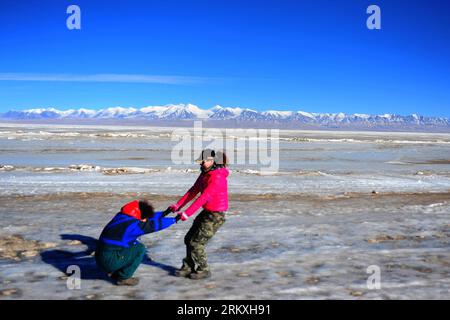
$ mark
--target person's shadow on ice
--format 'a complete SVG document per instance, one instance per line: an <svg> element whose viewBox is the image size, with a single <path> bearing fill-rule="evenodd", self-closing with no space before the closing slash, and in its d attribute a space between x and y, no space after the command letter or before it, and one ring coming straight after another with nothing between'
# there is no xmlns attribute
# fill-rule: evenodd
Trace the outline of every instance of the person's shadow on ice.
<svg viewBox="0 0 450 320"><path fill-rule="evenodd" d="M97 243L98 240L92 237L76 234L61 234L60 236L62 240L78 241L87 246L86 250L76 252L57 249L43 251L40 255L43 262L51 265L66 275L70 275L72 274L68 268L70 266L78 266L80 269L80 278L84 280L89 280L102 279L111 282L111 279L97 267L94 255ZM146 254L143 259L142 264L156 267L168 272L169 275L174 275L176 268L159 262L154 261Z"/></svg>

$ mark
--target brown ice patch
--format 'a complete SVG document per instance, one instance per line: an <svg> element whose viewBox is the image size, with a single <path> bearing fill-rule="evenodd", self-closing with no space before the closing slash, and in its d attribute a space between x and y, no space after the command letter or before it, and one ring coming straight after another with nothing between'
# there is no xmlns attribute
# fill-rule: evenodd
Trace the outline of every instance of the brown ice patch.
<svg viewBox="0 0 450 320"><path fill-rule="evenodd" d="M156 172L159 170L151 169L136 168L124 167L121 167L117 168L105 168L101 169L101 172L105 175L118 175L137 174L142 174L154 172Z"/></svg>
<svg viewBox="0 0 450 320"><path fill-rule="evenodd" d="M255 245L245 246L227 246L221 247L215 250L217 252L221 252L237 254L244 253L259 253L269 248L264 248L264 247L258 244L253 244Z"/></svg>
<svg viewBox="0 0 450 320"><path fill-rule="evenodd" d="M349 290L349 294L352 296L356 297L360 297L364 295L365 294L361 291L355 290Z"/></svg>
<svg viewBox="0 0 450 320"><path fill-rule="evenodd" d="M55 202L62 201L67 202L74 201L80 203L91 200L100 202L105 201L109 202L115 200L134 199L144 198L149 200L162 201L178 199L180 196L170 196L162 194L154 194L142 192L125 192L121 193L103 192L57 192L59 193L54 193L35 195L20 195L0 196L0 203L8 204L8 201L21 201L22 203L31 202L29 203L38 202Z"/></svg>
<svg viewBox="0 0 450 320"><path fill-rule="evenodd" d="M306 280L306 283L310 285L314 285L320 282L322 280L318 277L310 276L312 277L308 277Z"/></svg>
<svg viewBox="0 0 450 320"><path fill-rule="evenodd" d="M366 241L371 244L373 244L385 242L400 241L404 240L423 241L428 239L428 237L421 235L414 236L398 235L393 236L387 235L379 235L374 238L368 239Z"/></svg>
<svg viewBox="0 0 450 320"><path fill-rule="evenodd" d="M56 246L56 243L41 242L33 240L26 240L22 237L18 235L13 235L7 236L0 237L0 258L18 261L28 258L32 258L39 254L40 251L46 249L51 248Z"/></svg>
<svg viewBox="0 0 450 320"><path fill-rule="evenodd" d="M320 171L299 171L291 174L294 174L292 175L299 176L320 176L324 174Z"/></svg>
<svg viewBox="0 0 450 320"><path fill-rule="evenodd" d="M392 161L386 162L390 164L401 165L407 165L411 164L416 165L445 165L450 164L450 159L431 159L427 160L406 160L396 161Z"/></svg>
<svg viewBox="0 0 450 320"><path fill-rule="evenodd" d="M8 288L0 291L0 297L12 297L16 298L21 296L22 295L22 291L20 289L14 288Z"/></svg>
<svg viewBox="0 0 450 320"><path fill-rule="evenodd" d="M145 160L149 160L149 158L143 157L130 157L122 159L125 160L138 161Z"/></svg>
<svg viewBox="0 0 450 320"><path fill-rule="evenodd" d="M256 202L254 203L275 202L285 203L287 202L300 203L304 205L322 206L326 205L333 206L337 205L342 206L365 206L368 204L385 206L387 202L398 206L419 205L428 205L438 203L445 203L449 201L450 197L450 191L437 193L431 192L426 192L422 193L418 192L384 192L381 190L375 190L368 192L347 192L331 195L323 195L300 193L283 193L281 189L279 193L275 192L260 194L246 194L230 193L229 197L230 207L230 213L233 213L233 207L239 203ZM69 206L73 203L80 210L91 210L97 208L100 210L105 210L105 205L109 207L114 203L122 204L137 199L147 199L157 205L160 203L166 205L178 200L180 195L155 194L146 192L124 192L120 193L108 192L61 192L55 193L36 195L16 195L0 196L0 205L6 209L19 201L22 205L34 207L39 203L56 203L60 202L65 204L65 206Z"/></svg>
<svg viewBox="0 0 450 320"><path fill-rule="evenodd" d="M393 270L393 269L412 270L422 273L433 273L433 269L423 266L413 266L405 264L397 264L391 263L386 265L386 269L389 271Z"/></svg>
<svg viewBox="0 0 450 320"><path fill-rule="evenodd" d="M409 162L407 163L416 164L442 164L442 165L446 164L450 164L450 159L434 159L432 160L421 161L413 162Z"/></svg>
<svg viewBox="0 0 450 320"><path fill-rule="evenodd" d="M73 240L67 243L69 244L67 245L74 246L82 245L82 242L78 240Z"/></svg>
<svg viewBox="0 0 450 320"><path fill-rule="evenodd" d="M238 277L249 277L250 275L250 273L246 272L240 272L236 274Z"/></svg>
<svg viewBox="0 0 450 320"><path fill-rule="evenodd" d="M290 278L295 276L294 272L293 272L289 270L280 270L282 271L277 271L276 274L280 277L286 278Z"/></svg>

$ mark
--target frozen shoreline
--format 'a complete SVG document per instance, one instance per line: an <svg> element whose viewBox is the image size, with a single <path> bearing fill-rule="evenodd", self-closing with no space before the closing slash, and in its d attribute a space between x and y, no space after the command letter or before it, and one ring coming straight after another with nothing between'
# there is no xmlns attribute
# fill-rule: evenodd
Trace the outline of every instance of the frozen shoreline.
<svg viewBox="0 0 450 320"><path fill-rule="evenodd" d="M368 193L375 192L379 193L426 192L447 192L450 188L450 173L423 172L402 174L394 173L375 174L371 173L321 172L310 172L280 173L269 175L262 175L252 172L236 172L232 170L229 183L229 192L235 194L256 194L279 193L334 196L346 193ZM97 171L87 172L44 172L15 171L0 172L0 196L17 195L33 195L63 192L109 192L113 193L124 192L146 192L156 194L180 195L188 189L194 182L198 174L198 170L169 170L155 170L150 173L122 174L103 174Z"/></svg>

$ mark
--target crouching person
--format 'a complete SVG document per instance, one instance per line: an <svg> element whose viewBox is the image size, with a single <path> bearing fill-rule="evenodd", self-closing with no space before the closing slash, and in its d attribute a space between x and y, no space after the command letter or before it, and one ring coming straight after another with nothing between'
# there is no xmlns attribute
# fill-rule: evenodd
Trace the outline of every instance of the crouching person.
<svg viewBox="0 0 450 320"><path fill-rule="evenodd" d="M98 242L95 254L96 262L99 268L115 281L117 285L126 285L133 286L138 284L139 279L132 276L142 261L146 251L145 246L141 243L137 241L137 238L145 234L159 231L168 227L178 221L178 218L169 218L163 217L163 212L155 212L152 206L148 201L144 200L139 201L135 200L122 207L120 212L106 225L102 232Z"/></svg>

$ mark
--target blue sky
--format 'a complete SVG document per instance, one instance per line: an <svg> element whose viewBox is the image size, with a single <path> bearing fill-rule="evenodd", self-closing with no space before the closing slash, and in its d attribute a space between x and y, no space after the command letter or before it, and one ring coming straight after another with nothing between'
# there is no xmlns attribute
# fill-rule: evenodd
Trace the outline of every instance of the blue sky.
<svg viewBox="0 0 450 320"><path fill-rule="evenodd" d="M275 1L225 0L165 1L23 0L1 0L0 5L0 111L40 107L99 109L112 106L139 107L172 103L194 103L205 109L217 104L233 107L246 107L258 110L300 110L319 112L423 114L433 116L450 116L450 2L446 0L417 1L395 0ZM67 8L71 3L81 7L81 30L70 30L66 28ZM380 5L382 30L368 30L366 8L372 4Z"/></svg>

